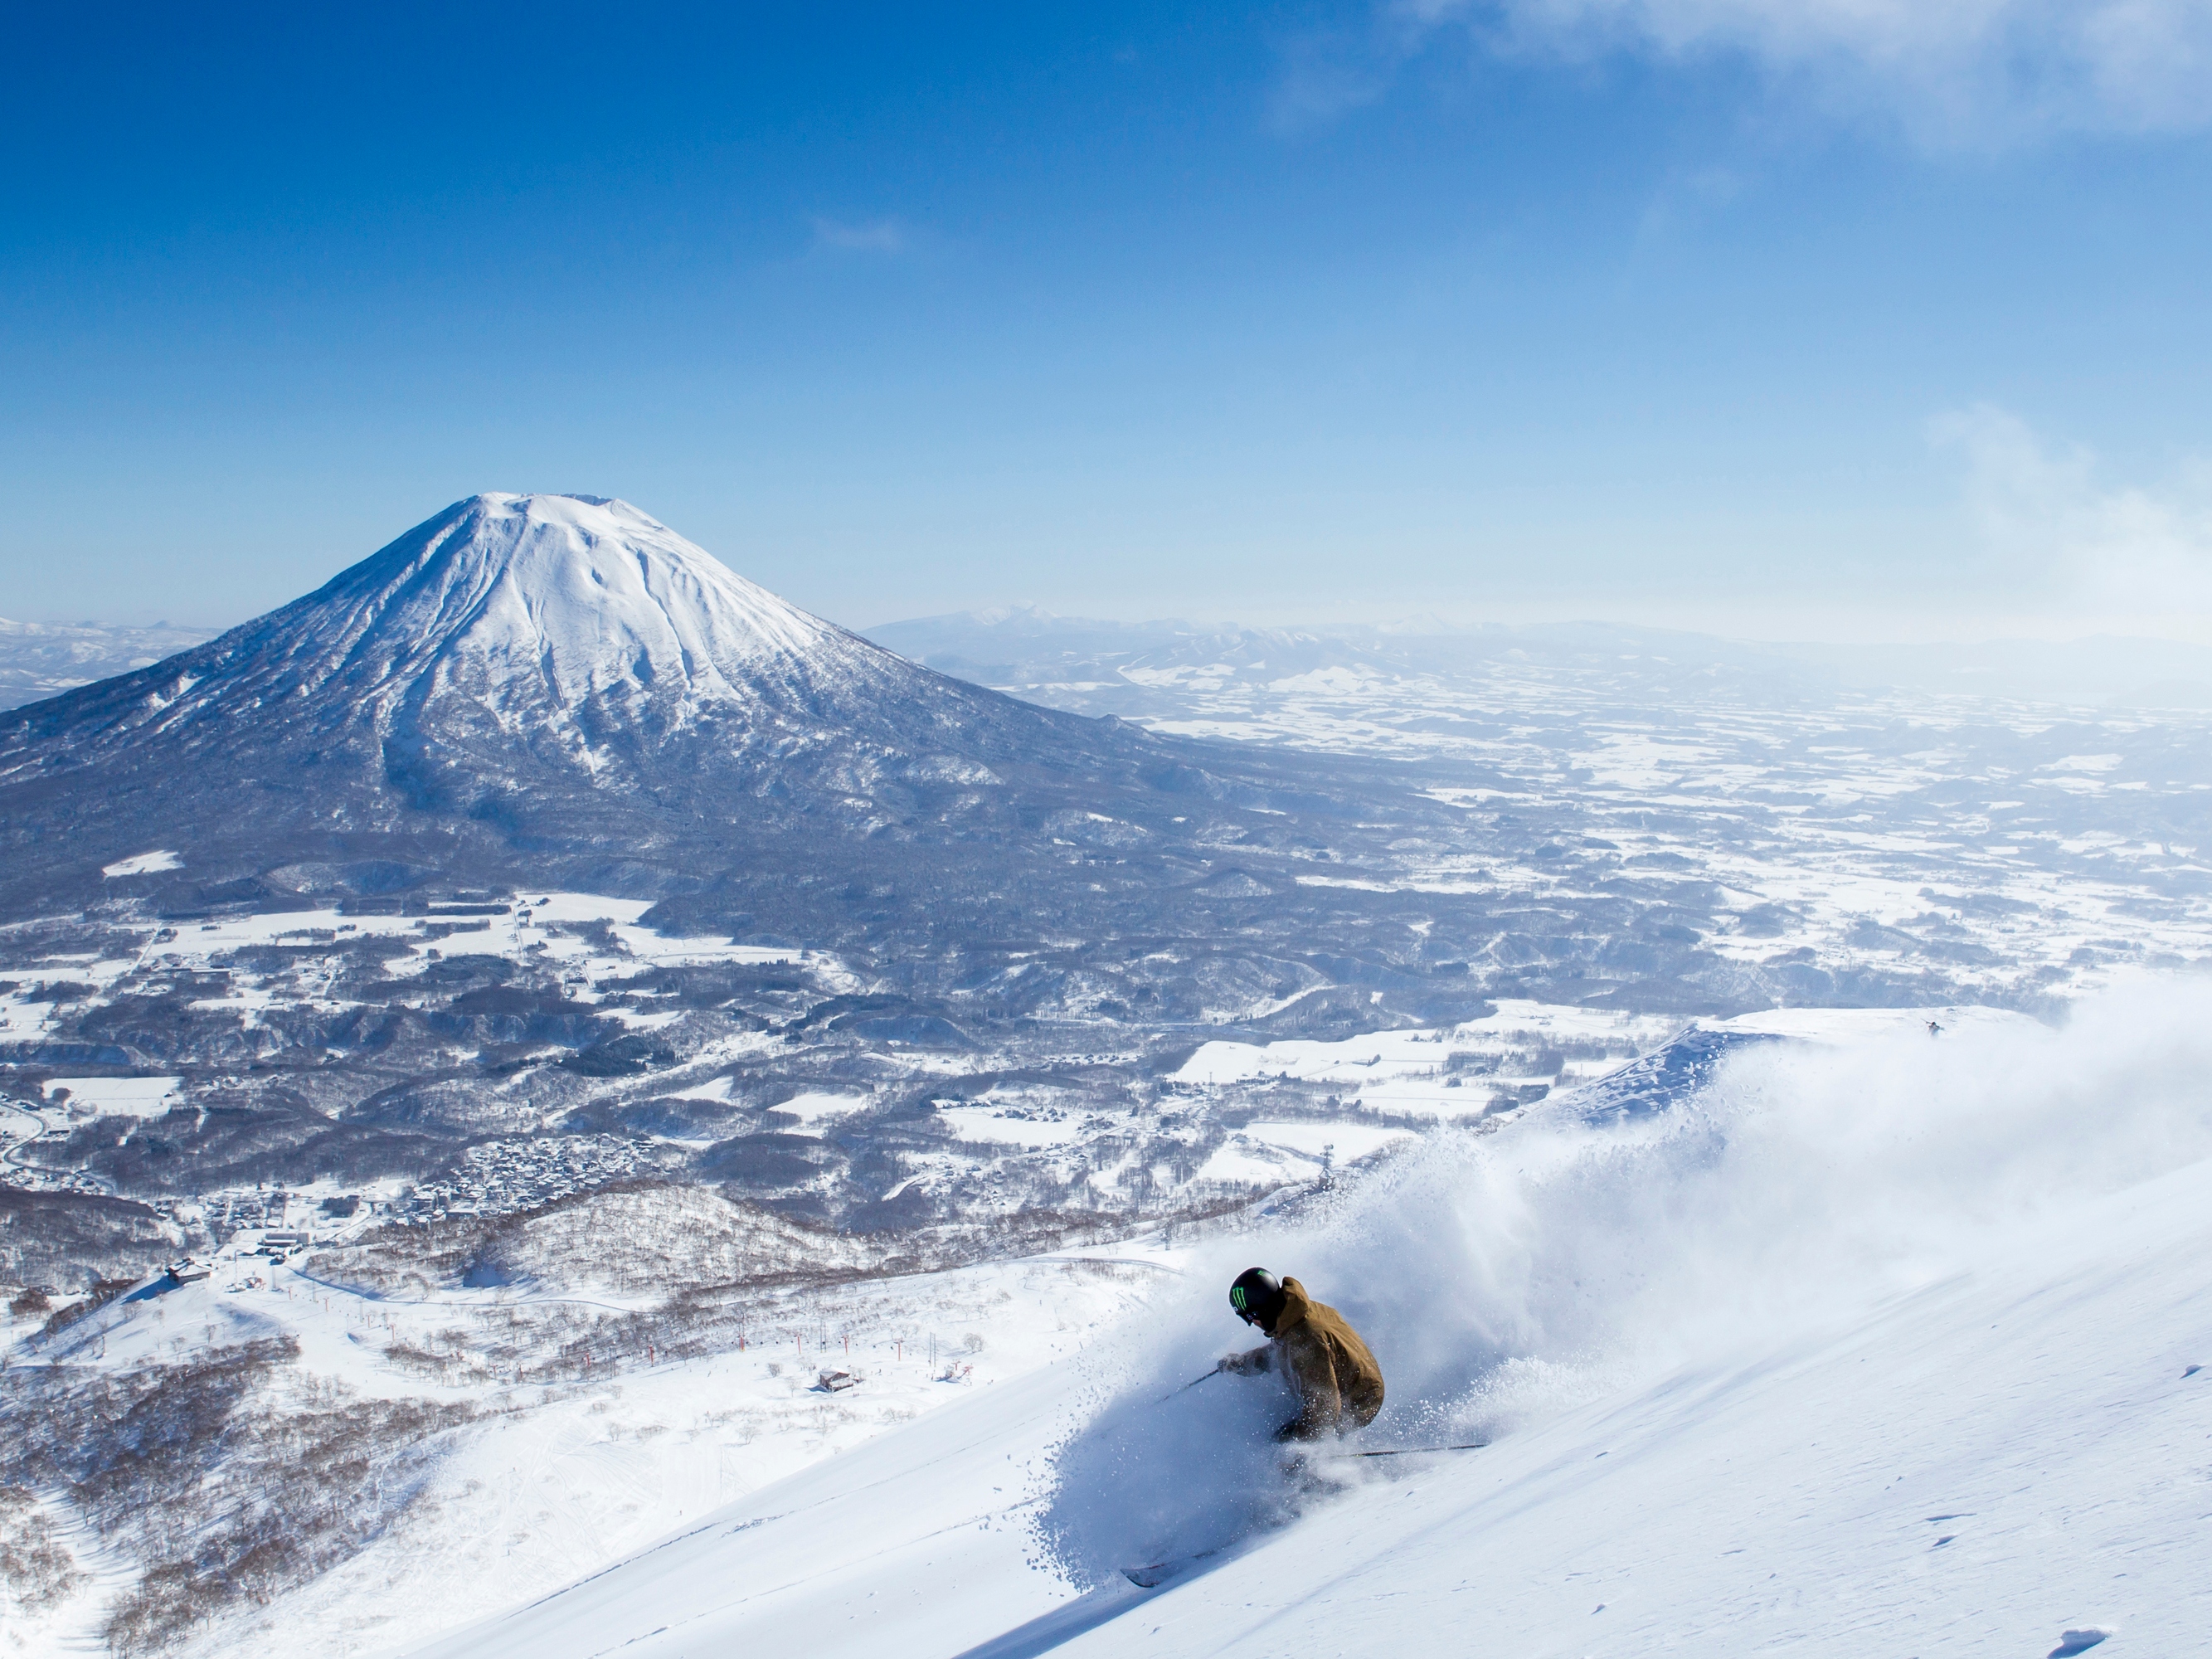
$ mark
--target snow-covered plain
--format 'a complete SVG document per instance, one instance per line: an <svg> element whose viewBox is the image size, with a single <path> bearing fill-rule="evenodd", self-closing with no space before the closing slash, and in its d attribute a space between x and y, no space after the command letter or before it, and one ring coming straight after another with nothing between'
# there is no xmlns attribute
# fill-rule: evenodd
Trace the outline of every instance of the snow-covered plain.
<svg viewBox="0 0 2212 1659"><path fill-rule="evenodd" d="M611 1568L418 1650L426 1655L1040 1654L1338 1652L2046 1654L2100 1638L2112 1654L2197 1651L2212 1624L2202 1551L2212 1498L2212 994L2191 982L2086 1005L2061 1031L1974 1021L1941 1037L1842 1021L1820 1042L1749 1047L1699 1095L1610 1130L1579 1123L1566 1097L1490 1135L1439 1139L1303 1218L1192 1242L1136 1317L1098 1320L1090 1345L697 1519ZM1390 1402L1358 1449L1487 1441L1481 1449L1348 1462L1317 1452L1291 1474L1262 1432L1285 1408L1263 1382L1223 1379L1164 1398L1242 1337L1220 1289L1252 1257L1297 1273L1366 1332L1391 1381ZM1141 1591L1115 1569L1195 1555L1182 1576Z"/></svg>
<svg viewBox="0 0 2212 1659"><path fill-rule="evenodd" d="M157 849L147 853L133 855L102 866L102 875L111 879L176 870L182 867L182 862L177 853L166 849Z"/></svg>
<svg viewBox="0 0 2212 1659"><path fill-rule="evenodd" d="M1264 1044L1225 1041L1205 1042L1174 1074L1176 1082L1201 1088L1273 1079L1341 1085L1339 1097L1351 1111L1425 1123L1481 1116L1495 1104L1488 1086L1468 1090L1467 1081L1544 1090L1588 1080L1614 1068L1620 1054L1650 1050L1681 1027L1681 1022L1663 1016L1621 1014L1605 1010L1501 998L1491 1015L1445 1028L1379 1032L1331 1042L1290 1040ZM1511 1065L1542 1070L1506 1071L1492 1065L1463 1076L1455 1063L1494 1057ZM1583 1047L1587 1057L1569 1056L1561 1045Z"/></svg>
<svg viewBox="0 0 2212 1659"><path fill-rule="evenodd" d="M1850 1002L1834 991L1861 976L1940 972L1964 998L2011 1003L2043 988L2069 994L2202 957L2212 889L2205 826L2212 782L2203 651L2145 641L2087 641L2049 649L2033 673L2018 672L2027 647L1836 653L1601 625L1449 631L1433 626L1205 630L1182 624L1097 624L1030 612L935 618L872 630L893 648L1054 708L1123 718L1166 733L1399 760L1499 842L1470 856L1443 845L1402 845L1400 869L1301 874L1302 884L1442 895L1503 890L1565 909L1634 884L1713 918L1705 945L1741 967L1807 975L1788 1000Z"/></svg>
<svg viewBox="0 0 2212 1659"><path fill-rule="evenodd" d="M158 1077L54 1077L47 1084L50 1098L66 1091L70 1104L80 1110L106 1115L160 1117L181 1100L181 1078Z"/></svg>

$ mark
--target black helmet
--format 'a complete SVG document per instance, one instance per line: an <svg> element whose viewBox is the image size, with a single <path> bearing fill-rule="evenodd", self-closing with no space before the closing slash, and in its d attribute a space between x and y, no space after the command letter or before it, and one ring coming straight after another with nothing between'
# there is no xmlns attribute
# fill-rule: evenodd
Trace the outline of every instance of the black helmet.
<svg viewBox="0 0 2212 1659"><path fill-rule="evenodd" d="M1238 1276L1229 1291L1232 1308L1248 1323L1269 1330L1285 1305L1285 1297L1275 1276L1263 1268L1252 1267Z"/></svg>

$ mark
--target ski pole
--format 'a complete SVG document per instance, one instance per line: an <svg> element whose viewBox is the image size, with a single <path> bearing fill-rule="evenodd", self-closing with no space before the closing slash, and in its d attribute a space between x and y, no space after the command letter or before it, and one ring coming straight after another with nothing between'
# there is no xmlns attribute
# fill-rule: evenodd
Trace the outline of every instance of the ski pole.
<svg viewBox="0 0 2212 1659"><path fill-rule="evenodd" d="M1155 1403L1164 1403L1169 1401L1218 1374L1220 1369L1218 1365L1214 1370L1207 1372L1163 1396Z"/></svg>
<svg viewBox="0 0 2212 1659"><path fill-rule="evenodd" d="M1487 1441L1445 1445L1431 1448L1406 1448L1370 1450L1350 1453L1343 1455L1359 1458L1373 1458L1481 1449L1487 1447Z"/></svg>

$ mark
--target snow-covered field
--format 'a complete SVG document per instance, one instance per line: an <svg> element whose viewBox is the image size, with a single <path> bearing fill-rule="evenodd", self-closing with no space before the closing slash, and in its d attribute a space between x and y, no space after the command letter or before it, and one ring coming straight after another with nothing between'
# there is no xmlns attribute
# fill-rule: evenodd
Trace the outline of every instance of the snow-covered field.
<svg viewBox="0 0 2212 1659"><path fill-rule="evenodd" d="M2212 1625L2202 1549L2212 1478L2212 994L2191 981L2087 1003L2062 1030L1966 1017L1931 1039L1923 1020L1796 1017L1796 1040L1743 1048L1699 1094L1606 1129L1582 1123L1566 1095L1488 1134L1438 1137L1303 1210L1121 1253L1133 1266L1048 1259L879 1285L853 1391L816 1396L768 1370L770 1347L623 1375L619 1394L566 1396L502 1419L440 1470L437 1522L418 1522L222 1638L265 1650L477 1655L937 1654L1345 1652L2049 1654L2100 1636L2112 1655L2193 1652ZM1390 1402L1356 1450L1486 1441L1481 1449L1352 1462L1318 1454L1292 1473L1263 1431L1285 1408L1266 1382L1220 1379L1164 1399L1243 1339L1221 1287L1253 1259L1297 1274L1366 1333L1390 1379ZM375 1386L356 1335L381 1317L454 1318L452 1310L375 1309L280 1273L276 1289L229 1294L214 1280L149 1304L169 1320L279 1319L359 1386ZM936 1300L934 1364L881 1352L897 1319ZM147 1310L115 1311L106 1352L162 1336ZM1116 1569L1188 1557L1187 1570L1147 1591Z"/></svg>
<svg viewBox="0 0 2212 1659"><path fill-rule="evenodd" d="M1204 1044L1174 1074L1179 1083L1204 1086L1279 1079L1342 1085L1338 1098L1352 1110L1425 1123L1480 1116L1492 1106L1488 1086L1569 1086L1613 1070L1620 1055L1652 1049L1680 1027L1680 1020L1502 998L1491 1015L1450 1027L1381 1032L1334 1042L1287 1041L1263 1044L1216 1041ZM1463 1062L1485 1061L1480 1071L1463 1068ZM1469 1090L1462 1085L1479 1079L1486 1087Z"/></svg>
<svg viewBox="0 0 2212 1659"><path fill-rule="evenodd" d="M1419 628L1194 630L1186 624L1118 625L1004 615L939 618L875 629L892 647L984 678L999 689L1058 708L1131 720L1166 733L1395 759L1504 843L1471 855L1407 845L1399 871L1302 874L1302 884L1445 894L1504 890L1566 908L1627 883L1678 882L1674 903L1729 919L1706 936L1709 948L1744 967L1803 965L1836 981L1914 969L1948 975L1955 996L2009 1003L2033 987L2096 989L2139 969L2200 959L2212 899L2205 713L2157 695L2154 643L2053 647L2039 675L1998 672L1965 647L1862 657L1598 625L1430 634Z"/></svg>
<svg viewBox="0 0 2212 1659"><path fill-rule="evenodd" d="M65 1091L70 1103L80 1110L105 1115L160 1117L183 1099L179 1077L54 1077L46 1086L49 1097L58 1099Z"/></svg>

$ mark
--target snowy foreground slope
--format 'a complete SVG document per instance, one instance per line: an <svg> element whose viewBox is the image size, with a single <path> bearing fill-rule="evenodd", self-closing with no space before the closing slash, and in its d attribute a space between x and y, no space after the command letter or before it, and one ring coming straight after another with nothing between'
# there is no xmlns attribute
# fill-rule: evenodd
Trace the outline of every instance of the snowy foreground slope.
<svg viewBox="0 0 2212 1659"><path fill-rule="evenodd" d="M1551 1103L1496 1133L1436 1141L1346 1194L1325 1217L1189 1248L1183 1276L1136 1317L1105 1318L1085 1354L1043 1364L760 1492L565 1589L419 1650L426 1655L1030 1654L1769 1652L2167 1655L2202 1650L2212 1629L2212 1000L2201 987L2148 985L2080 1011L2063 1031L1990 1021L1936 1038L1898 1026L1743 1047L1694 1098L1626 1121ZM1263 1432L1283 1407L1257 1384L1224 1380L1161 1401L1239 1336L1219 1289L1250 1258L1297 1273L1366 1330L1391 1380L1391 1399L1361 1449L1486 1439L1478 1451L1313 1464L1286 1477ZM1194 1554L1182 1574L1144 1591L1114 1569Z"/></svg>

